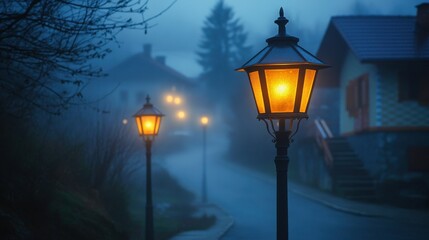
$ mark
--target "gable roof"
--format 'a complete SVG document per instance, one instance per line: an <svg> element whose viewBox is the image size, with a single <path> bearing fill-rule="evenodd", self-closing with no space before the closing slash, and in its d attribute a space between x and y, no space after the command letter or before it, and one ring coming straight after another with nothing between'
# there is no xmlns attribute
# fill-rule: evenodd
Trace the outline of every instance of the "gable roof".
<svg viewBox="0 0 429 240"><path fill-rule="evenodd" d="M363 63L382 63L393 62L416 61L429 61L429 32L416 28L416 16L339 16L332 17L317 53L317 57L321 59L332 68L323 71L321 78L326 78L320 82L320 86L335 86L338 82L339 72L346 54L350 50L355 55L357 59Z"/></svg>
<svg viewBox="0 0 429 240"><path fill-rule="evenodd" d="M429 39L427 35L419 34L416 30L416 17L412 16L351 16L347 17L333 17L331 23L337 28L339 33L359 60L363 62L387 61L404 60L429 60Z"/></svg>
<svg viewBox="0 0 429 240"><path fill-rule="evenodd" d="M147 53L142 52L133 55L109 70L109 78L119 80L137 80L139 81L160 79L164 80L168 82L174 82L182 84L186 86L192 86L192 81L188 78L179 72L165 64L147 54Z"/></svg>

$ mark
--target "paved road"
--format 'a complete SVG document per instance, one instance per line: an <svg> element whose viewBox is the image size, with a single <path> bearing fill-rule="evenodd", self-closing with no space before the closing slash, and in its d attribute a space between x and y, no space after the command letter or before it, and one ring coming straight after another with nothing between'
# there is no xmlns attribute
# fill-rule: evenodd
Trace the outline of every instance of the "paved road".
<svg viewBox="0 0 429 240"><path fill-rule="evenodd" d="M223 160L222 154L226 147L224 143L209 140L208 175L208 201L216 204L232 215L235 221L234 226L226 233L222 239L227 240L258 240L275 239L275 228L276 224L275 215L275 183L274 179L246 169ZM311 239L326 240L338 239L343 240L388 240L425 240L429 239L429 230L419 226L399 223L385 218L373 218L358 216L335 210L319 203L308 199L290 191L289 196L289 235L291 240L307 240ZM201 196L201 149L190 149L166 159L165 164L173 176L177 178L183 186L192 191L199 197Z"/></svg>

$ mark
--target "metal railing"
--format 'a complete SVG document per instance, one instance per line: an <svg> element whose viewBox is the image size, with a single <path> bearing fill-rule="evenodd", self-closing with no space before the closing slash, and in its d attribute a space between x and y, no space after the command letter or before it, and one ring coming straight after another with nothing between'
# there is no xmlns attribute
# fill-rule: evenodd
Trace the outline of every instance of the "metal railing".
<svg viewBox="0 0 429 240"><path fill-rule="evenodd" d="M318 146L322 149L324 156L324 160L326 164L328 167L332 167L333 163L333 157L331 151L327 142L327 139L333 138L333 135L331 131L326 123L323 119L316 119L314 121L316 128L316 139Z"/></svg>

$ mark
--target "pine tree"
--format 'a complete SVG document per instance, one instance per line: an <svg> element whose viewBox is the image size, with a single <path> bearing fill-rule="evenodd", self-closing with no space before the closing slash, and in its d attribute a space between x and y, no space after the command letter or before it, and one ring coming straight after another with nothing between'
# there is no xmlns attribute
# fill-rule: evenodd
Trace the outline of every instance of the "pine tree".
<svg viewBox="0 0 429 240"><path fill-rule="evenodd" d="M203 37L199 45L200 50L197 52L198 58L198 63L202 66L203 70L201 77L203 80L207 81L207 87L215 92L225 86L224 84L230 80L234 74L234 70L243 64L251 49L246 44L247 35L244 31L243 27L238 19L234 17L234 13L231 7L225 5L223 0L220 0L215 6L210 14L207 18L202 29L203 33Z"/></svg>

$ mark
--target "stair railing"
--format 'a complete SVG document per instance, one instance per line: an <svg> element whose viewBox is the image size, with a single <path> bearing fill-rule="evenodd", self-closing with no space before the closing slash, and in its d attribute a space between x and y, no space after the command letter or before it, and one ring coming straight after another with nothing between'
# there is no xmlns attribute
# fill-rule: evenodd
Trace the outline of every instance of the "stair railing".
<svg viewBox="0 0 429 240"><path fill-rule="evenodd" d="M316 128L316 139L318 146L322 149L324 156L324 160L326 164L329 168L331 168L333 164L333 157L326 139L329 139L333 137L333 135L331 131L326 123L323 119L316 119L314 121Z"/></svg>

